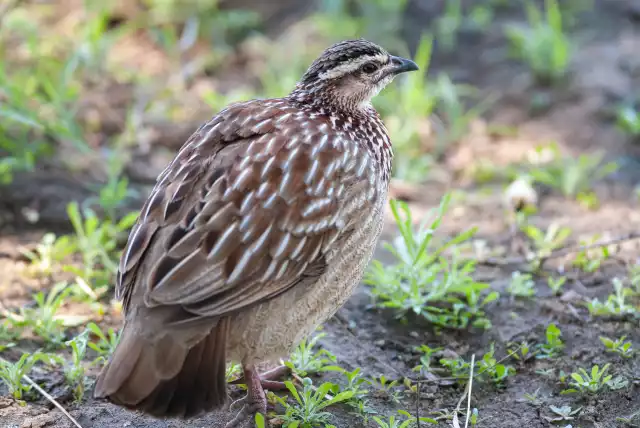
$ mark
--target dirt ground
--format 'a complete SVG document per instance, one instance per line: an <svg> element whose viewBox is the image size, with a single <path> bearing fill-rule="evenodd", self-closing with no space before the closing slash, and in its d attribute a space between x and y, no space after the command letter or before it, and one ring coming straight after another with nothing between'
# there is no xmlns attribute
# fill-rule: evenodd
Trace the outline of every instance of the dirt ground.
<svg viewBox="0 0 640 428"><path fill-rule="evenodd" d="M510 235L501 204L502 184L476 185L465 174L470 164L484 158L502 166L518 161L534 146L554 139L565 153L576 154L599 149L621 164L621 170L595 188L602 205L593 211L555 194L542 194L539 211L532 221L539 226L555 223L572 227L575 236L601 234L620 236L640 230L640 211L633 187L640 181L640 146L617 132L606 110L631 96L640 96L640 22L632 17L633 1L599 0L592 11L585 13L571 33L578 43L569 83L549 91L534 87L524 67L493 52L506 45L499 23L522 21L521 8L511 8L496 17L494 28L482 34L462 34L455 53L436 52L432 62L433 72L446 71L456 79L470 83L498 98L487 117L488 122L517 128L515 136L489 137L481 126L445 157L438 179L411 188L410 204L416 218L438 204L445 190L462 189L465 195L446 218L443 232L449 235L477 225L478 237L492 246L509 246ZM596 274L578 276L566 285L562 297L553 296L542 279L537 281L537 298L525 300L511 299L506 293L487 310L493 326L490 330L438 331L424 321L411 318L404 323L396 320L391 312L373 308L367 287L362 285L346 306L323 327L326 335L319 343L336 356L340 365L350 371L360 366L368 378L382 374L393 379L418 376L410 370L419 363L419 353L414 350L423 343L468 358L473 354L481 357L494 342L497 358L506 355L508 343L526 340L532 343L544 342L545 327L553 321L561 329L566 346L563 356L552 361L534 360L523 363L510 361L518 370L502 389L482 382L474 386L471 405L479 410L478 428L549 427L549 404L584 408L571 426L586 428L612 428L626 426L615 418L640 411L640 359L627 360L604 353L598 336L619 337L623 335L640 348L640 325L638 320L592 319L582 303L585 299L605 297L612 292L610 278L627 275L622 260L636 260L640 255L638 242L629 242ZM229 416L226 412L213 413L192 422L155 420L88 397L78 405L60 398L84 428L121 427L152 428L223 427ZM25 261L18 256L17 247L38 241L45 230L14 223L0 236L0 298L8 308L28 302L32 292L46 285L22 276ZM616 373L631 380L630 388L601 394L589 401L559 394L563 387L536 372L546 369L571 371L612 362ZM384 415L400 409L432 416L435 412L454 409L463 392L459 386L422 382L418 401L416 394L405 393L397 404L383 395L370 395L369 406ZM4 386L0 388L0 428L69 428L72 424L43 400L22 407L6 397ZM408 42L415 45L419 28L426 26L438 11L426 0L412 2L405 21ZM516 265L500 267L480 266L476 275L496 290L503 292ZM349 407L337 406L330 408L333 424L340 428L364 426ZM36 372L32 376L50 391L62 391L62 379ZM549 99L548 109L534 115L530 110L531 99L542 94ZM524 394L538 390L544 405L537 407L524 401ZM383 240L393 237L396 229L388 217ZM162 163L149 161L152 166L144 175L154 177ZM390 258L381 246L375 257L385 260ZM450 421L442 420L438 426L450 427ZM117 317L106 321L117 324Z"/></svg>

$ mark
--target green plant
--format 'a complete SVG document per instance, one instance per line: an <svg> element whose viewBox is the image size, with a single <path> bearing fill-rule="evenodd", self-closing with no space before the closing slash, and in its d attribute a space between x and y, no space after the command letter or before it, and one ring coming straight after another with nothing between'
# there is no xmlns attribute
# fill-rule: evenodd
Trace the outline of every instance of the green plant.
<svg viewBox="0 0 640 428"><path fill-rule="evenodd" d="M519 361L525 362L533 358L536 354L532 349L528 342L524 341L519 344L511 344L509 350L508 348L508 353L514 358Z"/></svg>
<svg viewBox="0 0 640 428"><path fill-rule="evenodd" d="M598 316L618 316L630 314L635 314L637 311L633 304L627 302L627 298L634 294L632 290L623 286L622 282L619 278L615 278L612 280L614 287L614 294L610 294L604 302L602 302L597 298L592 299L591 301L587 302L587 307L591 315Z"/></svg>
<svg viewBox="0 0 640 428"><path fill-rule="evenodd" d="M583 196L591 193L591 189L594 182L606 177L618 169L617 163L613 162L603 163L604 153L600 152L592 154L583 154L575 158L570 157L564 158L560 156L559 148L555 143L549 146L539 148L539 150L550 150L553 154L553 159L546 164L533 167L529 172L533 179L538 182L558 190L567 197L574 197Z"/></svg>
<svg viewBox="0 0 640 428"><path fill-rule="evenodd" d="M419 348L415 349L423 354L420 357L420 363L418 366L414 367L413 371L418 371L423 374L429 373L431 371L432 359L435 354L443 350L441 347L433 348L423 344Z"/></svg>
<svg viewBox="0 0 640 428"><path fill-rule="evenodd" d="M543 417L549 422L554 423L565 422L573 420L581 411L582 407L576 408L578 409L573 409L569 406L563 406L559 407L552 405L548 407L553 413L553 415L549 417Z"/></svg>
<svg viewBox="0 0 640 428"><path fill-rule="evenodd" d="M471 108L467 108L468 100L472 97L478 95L478 90L470 85L458 84L453 83L450 77L442 72L432 84L431 92L435 98L436 103L435 105L437 112L442 115L447 125L447 133L443 136L438 136L435 150L436 156L441 156L450 144L457 142L467 134L471 122L484 112L488 106L489 100L477 104Z"/></svg>
<svg viewBox="0 0 640 428"><path fill-rule="evenodd" d="M97 341L89 341L87 346L98 354L98 358L104 363L114 351L119 341L119 335L113 328L109 328L105 334L97 324L91 322L86 326L86 330L91 334L97 338Z"/></svg>
<svg viewBox="0 0 640 428"><path fill-rule="evenodd" d="M93 211L88 209L82 215L77 203L73 202L67 206L67 213L75 231L71 238L75 251L81 255L83 268L67 265L64 269L73 273L95 287L108 287L117 269L117 234L127 231L136 220L137 214L133 213L126 216L116 223L106 220L101 220Z"/></svg>
<svg viewBox="0 0 640 428"><path fill-rule="evenodd" d="M535 283L532 279L532 274L522 273L517 271L512 273L511 281L509 283L507 287L507 291L513 296L520 297L530 297L535 295Z"/></svg>
<svg viewBox="0 0 640 428"><path fill-rule="evenodd" d="M376 390L375 394L378 396L382 396L389 399L394 402L398 403L402 392L397 389L401 386L398 380L392 380L388 379L383 375L378 377L371 380L370 383Z"/></svg>
<svg viewBox="0 0 640 428"><path fill-rule="evenodd" d="M571 229L567 227L563 227L553 222L545 231L533 225L527 223L523 223L519 227L533 243L534 251L528 258L531 259L532 268L536 270L540 268L542 260L550 255L564 244L571 234Z"/></svg>
<svg viewBox="0 0 640 428"><path fill-rule="evenodd" d="M8 315L12 323L17 326L31 329L34 334L44 340L47 345L56 347L62 344L65 334L65 324L63 320L57 313L60 308L69 294L71 290L66 283L58 283L50 290L46 296L43 292L39 292L34 295L35 307L23 307L18 314L11 313Z"/></svg>
<svg viewBox="0 0 640 428"><path fill-rule="evenodd" d="M616 121L618 128L627 134L635 138L640 137L640 112L635 107L631 106L623 106L617 109L616 116Z"/></svg>
<svg viewBox="0 0 640 428"><path fill-rule="evenodd" d="M632 342L626 341L625 342L626 336L623 336L618 339L613 340L602 336L600 336L600 340L607 349L608 352L616 353L622 356L622 357L629 358L634 355L635 351L632 346Z"/></svg>
<svg viewBox="0 0 640 428"><path fill-rule="evenodd" d="M549 287L553 292L553 293L557 295L561 294L562 289L565 284L567 280L567 276L562 276L555 278L551 276L547 278L547 283Z"/></svg>
<svg viewBox="0 0 640 428"><path fill-rule="evenodd" d="M15 364L0 358L0 379L4 382L8 389L9 394L14 398L18 400L22 400L25 394L31 390L32 386L24 380L24 376L28 374L36 363L40 361L48 361L47 355L39 352L31 353L23 353L20 358Z"/></svg>
<svg viewBox="0 0 640 428"><path fill-rule="evenodd" d="M501 363L496 360L494 346L492 343L489 352L485 353L482 358L476 361L476 377L482 379L487 379L497 386L502 387L509 376L515 374L515 369L512 367Z"/></svg>
<svg viewBox="0 0 640 428"><path fill-rule="evenodd" d="M289 361L285 361L285 365L291 369L295 373L301 376L306 376L310 374L315 374L324 370L328 367L334 367L332 366L336 361L336 357L327 350L323 349L316 351L313 349L319 339L325 336L325 332L316 335L307 342L307 339L303 339L293 352L290 357Z"/></svg>
<svg viewBox="0 0 640 428"><path fill-rule="evenodd" d="M602 246L590 250L584 249L576 253L576 254L571 264L586 273L593 273L599 269L604 261L611 257L610 250L607 246ZM598 241L599 237L597 234L590 239L581 241L579 244L586 247L594 244Z"/></svg>
<svg viewBox="0 0 640 428"><path fill-rule="evenodd" d="M373 419L376 423L379 428L409 428L416 425L417 422L424 422L432 424L436 424L438 423L435 419L424 417L417 418L409 413L403 410L399 410L398 413L403 417L402 420L398 419L396 421L396 416L391 415L385 420L378 416L373 416Z"/></svg>
<svg viewBox="0 0 640 428"><path fill-rule="evenodd" d="M483 310L484 306L498 297L497 292L490 292L482 297L482 293L489 288L488 284L476 282L472 277L475 267L475 261L459 261L455 251L456 246L470 239L475 232L475 228L463 232L444 243L438 244L435 235L449 204L452 195L448 194L443 199L437 211L429 218L427 217L420 228L414 229L411 213L407 205L403 202L391 201L391 209L400 234L392 243L386 243L385 248L390 251L397 261L390 266L375 259L365 277L365 282L371 286L377 305L394 309L400 318L410 312L424 317L438 326L460 328L465 328L469 325L488 328L490 324Z"/></svg>
<svg viewBox="0 0 640 428"><path fill-rule="evenodd" d="M74 251L74 249L68 236L63 236L57 239L55 234L51 233L46 233L43 237L40 243L37 244L35 250L26 250L22 251L23 255L29 259L31 263L31 267L37 274L47 276L52 274L58 264Z"/></svg>
<svg viewBox="0 0 640 428"><path fill-rule="evenodd" d="M571 48L571 42L564 32L561 12L556 0L545 0L545 15L531 2L526 2L526 9L529 27L523 27L511 26L506 28L506 35L509 40L513 55L527 63L538 83L547 85L557 81L566 75L570 64Z"/></svg>
<svg viewBox="0 0 640 428"><path fill-rule="evenodd" d="M66 382L72 389L75 400L79 401L83 398L86 384L87 381L85 373L85 368L83 364L83 360L86 354L86 350L88 341L89 330L85 330L84 332L65 343L65 345L71 348L71 362L69 363L64 362L63 369Z"/></svg>
<svg viewBox="0 0 640 428"><path fill-rule="evenodd" d="M525 401L532 405L532 406L537 407L541 406L544 402L540 397L540 388L537 388L532 394L528 393L524 393L524 399L520 401Z"/></svg>
<svg viewBox="0 0 640 428"><path fill-rule="evenodd" d="M278 396L274 397L285 409L285 414L279 416L286 427L293 428L312 428L316 426L326 424L331 414L325 411L326 408L332 405L349 400L353 397L353 391L347 391L339 392L339 386L330 382L326 382L321 385L314 391L312 381L308 378L303 378L303 390L299 392L291 381L285 381L285 384L295 401L295 404L289 404L286 399ZM330 397L330 393L336 394Z"/></svg>
<svg viewBox="0 0 640 428"><path fill-rule="evenodd" d="M561 330L553 323L547 327L545 334L546 343L538 344L537 349L538 353L536 354L536 358L541 359L550 359L554 358L561 352L565 345L561 338L562 334Z"/></svg>
<svg viewBox="0 0 640 428"><path fill-rule="evenodd" d="M596 394L608 387L612 389L619 389L626 386L626 382L620 378L613 379L612 375L608 374L611 364L607 364L601 368L597 365L594 365L588 373L584 368L581 368L576 372L571 373L570 388L562 391L562 394L568 394L578 392L582 394Z"/></svg>
<svg viewBox="0 0 640 428"><path fill-rule="evenodd" d="M463 23L462 9L461 0L446 0L445 10L443 15L437 19L435 27L438 40L445 51L450 51L455 47L457 40L457 35Z"/></svg>

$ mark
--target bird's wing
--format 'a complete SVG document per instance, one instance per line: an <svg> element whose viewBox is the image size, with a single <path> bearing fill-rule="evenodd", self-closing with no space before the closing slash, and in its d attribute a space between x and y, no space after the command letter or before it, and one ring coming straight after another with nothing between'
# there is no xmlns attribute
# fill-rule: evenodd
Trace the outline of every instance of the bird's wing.
<svg viewBox="0 0 640 428"><path fill-rule="evenodd" d="M174 160L160 176L131 233L119 266L117 295L124 298L126 311L132 296L136 296L148 307L181 305L186 318L224 316L276 296L310 276L320 276L324 270L326 253L352 227L357 218L377 196L373 171L375 162L365 149L331 132L327 120L308 118L299 110L277 101L254 101L233 106L222 112L201 128L187 141Z"/></svg>

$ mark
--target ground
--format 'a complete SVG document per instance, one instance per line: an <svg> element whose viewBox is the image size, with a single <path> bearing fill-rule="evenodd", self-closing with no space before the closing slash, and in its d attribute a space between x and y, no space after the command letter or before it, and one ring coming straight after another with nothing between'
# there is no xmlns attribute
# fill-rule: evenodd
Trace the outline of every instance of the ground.
<svg viewBox="0 0 640 428"><path fill-rule="evenodd" d="M562 426L608 428L640 425L640 417L627 423L619 419L640 412L640 357L626 358L607 352L598 337L625 338L640 348L640 328L637 301L635 315L624 317L592 317L584 303L597 297L602 300L613 292L612 278L627 278L628 267L640 256L639 240L625 240L594 274L582 273L571 267L574 251L545 263L547 276L564 268L569 279L559 296L550 291L543 277L536 277L535 298L516 298L505 292L514 271L526 269L526 262L502 264L480 259L474 277L502 294L486 308L492 328L440 329L417 316L396 317L394 311L374 306L369 286L362 285L344 308L324 325L318 345L335 355L338 364L349 372L359 367L366 378L414 379L413 390L400 386L397 401L370 386L366 404L375 414L390 415L400 409L438 419L438 426L452 426L451 415L465 391L464 385L451 381L440 366L429 375L411 370L420 363L420 345L443 348L437 355L481 358L494 343L496 358L516 369L501 386L479 381L473 384L470 407L478 410L477 427L551 427L551 405L583 408L573 420L560 421ZM498 12L492 25L481 32L462 31L453 53L435 49L429 73L447 72L455 80L474 85L495 102L458 145L449 148L428 178L419 183L392 182L392 195L407 200L417 222L439 203L445 192L456 190L453 205L438 232L443 239L477 226L476 242L498 250L497 260L517 259L520 235L512 233L503 203L505 181L493 180L483 183L470 171L484 160L499 170L521 161L535 146L555 140L567 156L602 150L620 165L619 171L593 185L600 204L592 210L557 192L540 187L538 210L529 221L543 229L554 223L572 228L571 242L578 243L578 238L596 235L619 237L640 231L640 211L635 187L640 180L640 145L618 130L607 111L637 94L640 81L640 31L636 2L599 0L568 30L577 46L567 81L549 90L533 84L526 66L505 56L502 24L523 22L522 7L512 6ZM11 310L31 302L33 292L51 286L53 281L33 278L25 273L29 263L20 253L20 248L33 248L45 232L66 233L65 203L90 196L83 182L87 175L67 176L55 167L16 175L14 183L0 190L0 209L6 217L0 238L0 311ZM223 427L230 415L223 411L189 422L155 420L91 398L88 392L80 403L74 402L59 373L46 372L38 366L30 376L61 402L83 427ZM130 159L126 171L141 195L128 202L134 210L171 154L202 119L212 114L202 103L167 125L151 120L147 137ZM22 404L11 399L0 384L0 428L71 428L71 423L42 398ZM568 373L611 362L612 373L628 380L628 386L586 397L559 394L567 386L558 379L562 371ZM117 125L125 120L121 105L131 102L126 88L100 83L84 102L101 116L103 133L111 120ZM513 343L544 343L546 327L553 322L561 330L565 348L557 358L518 361L508 355ZM442 13L441 2L410 1L402 23L408 44L415 50L422 28L433 26L433 19ZM203 76L201 85L231 85L247 73L247 47L213 81ZM337 427L377 426L370 417L365 423L350 406L338 405L328 408L331 423ZM98 317L80 303L66 303L63 312L117 327L121 320L114 309ZM388 264L393 259L381 244L397 236L397 228L389 211L376 258ZM14 362L24 350L36 350L39 342L27 339L0 354L4 358ZM301 30L295 28L274 37L273 45L284 44ZM339 375L327 373L311 377L316 385L325 380L345 383ZM39 222L24 221L24 206L41 212ZM145 48L132 42L130 59ZM536 392L541 403L534 404L524 396ZM511 131L497 134L487 128L500 126ZM98 368L88 369L92 378ZM180 101L187 104L192 93Z"/></svg>

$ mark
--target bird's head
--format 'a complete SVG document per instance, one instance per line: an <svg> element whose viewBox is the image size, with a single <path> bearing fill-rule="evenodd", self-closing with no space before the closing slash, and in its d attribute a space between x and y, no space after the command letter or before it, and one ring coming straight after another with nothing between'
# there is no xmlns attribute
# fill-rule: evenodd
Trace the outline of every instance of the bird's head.
<svg viewBox="0 0 640 428"><path fill-rule="evenodd" d="M359 39L340 42L326 49L311 65L298 83L291 96L307 102L330 103L344 109L360 109L369 106L371 99L377 94L400 73L418 70L418 66L411 60L391 55L381 47L364 39Z"/></svg>

